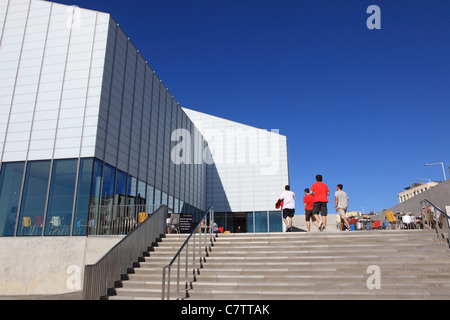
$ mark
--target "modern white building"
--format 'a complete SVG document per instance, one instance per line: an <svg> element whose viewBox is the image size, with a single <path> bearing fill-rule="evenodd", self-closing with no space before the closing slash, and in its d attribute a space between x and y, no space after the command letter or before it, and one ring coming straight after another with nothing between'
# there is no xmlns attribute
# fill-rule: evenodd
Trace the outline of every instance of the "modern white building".
<svg viewBox="0 0 450 320"><path fill-rule="evenodd" d="M236 232L239 228L241 232L257 232L278 231L282 230L280 211L275 209L275 203L289 181L286 137L279 134L277 130L263 130L189 109L183 108L191 120L199 130L207 142L214 165L207 165L207 203L211 203L215 210L215 218L218 223L225 226L228 230Z"/></svg>
<svg viewBox="0 0 450 320"><path fill-rule="evenodd" d="M218 221L226 230L235 231L238 223L242 230L252 232L281 231L281 217L274 205L285 184L289 184L286 137L274 132L259 129L182 108L116 22L109 14L40 0L0 0L0 232L0 236L31 236L50 235L79 236L105 233L100 226L105 217L99 208L103 206L145 204L166 204L176 212L197 216L211 206L215 207ZM214 157L204 157L208 145ZM178 159L181 149L190 159ZM187 145L182 134L192 137Z"/></svg>
<svg viewBox="0 0 450 320"><path fill-rule="evenodd" d="M115 219L125 218L117 214L119 206L167 204L176 213L193 215L196 219L212 205L215 209L217 223L226 230L248 232L282 231L281 215L274 205L285 184L289 184L286 137L270 131L258 129L183 108L178 103L117 23L109 14L40 0L0 0L0 248L0 294L35 294L64 293L76 290L67 286L68 270L83 270L85 265L94 263L124 236L123 230L115 228ZM221 140L206 129L223 135Z"/></svg>

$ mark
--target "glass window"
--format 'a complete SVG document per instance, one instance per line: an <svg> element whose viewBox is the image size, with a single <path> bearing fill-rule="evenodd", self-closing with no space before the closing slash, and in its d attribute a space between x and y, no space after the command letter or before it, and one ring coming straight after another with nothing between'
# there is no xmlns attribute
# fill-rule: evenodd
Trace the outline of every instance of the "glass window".
<svg viewBox="0 0 450 320"><path fill-rule="evenodd" d="M87 159L81 159L80 162L79 176L78 181L76 202L75 209L73 229L73 235L77 236L81 236L86 235L87 227L87 220L89 208L89 203L91 183L93 164L93 158Z"/></svg>
<svg viewBox="0 0 450 320"><path fill-rule="evenodd" d="M167 193L163 192L162 191L162 195L161 204L166 205L168 205L168 197Z"/></svg>
<svg viewBox="0 0 450 320"><path fill-rule="evenodd" d="M132 205L136 204L136 199L137 183L137 179L131 176L128 176L128 184L127 203L128 205Z"/></svg>
<svg viewBox="0 0 450 320"><path fill-rule="evenodd" d="M116 196L115 203L115 204L120 205L125 205L126 203L127 180L127 174L119 170L117 170L116 181L115 198Z"/></svg>
<svg viewBox="0 0 450 320"><path fill-rule="evenodd" d="M18 208L24 169L24 162L18 162L16 163L3 163L0 174L0 236L14 236Z"/></svg>
<svg viewBox="0 0 450 320"><path fill-rule="evenodd" d="M184 201L180 200L179 203L179 212L180 214L184 214L188 212L186 212L186 207Z"/></svg>
<svg viewBox="0 0 450 320"><path fill-rule="evenodd" d="M103 206L107 205L112 206L113 202L114 189L115 183L115 168L105 163L104 166L103 171L102 192L101 205Z"/></svg>
<svg viewBox="0 0 450 320"><path fill-rule="evenodd" d="M277 210L279 211L269 211L269 226L270 232L282 232L282 215L281 210Z"/></svg>
<svg viewBox="0 0 450 320"><path fill-rule="evenodd" d="M17 235L41 235L43 226L46 202L51 160L46 161L34 161L27 164L22 200L18 225Z"/></svg>
<svg viewBox="0 0 450 320"><path fill-rule="evenodd" d="M70 235L70 230L72 219L73 206L77 172L78 159L69 159L67 160L54 160L52 172L46 218L45 221L45 230L44 235L59 235L66 236Z"/></svg>
<svg viewBox="0 0 450 320"><path fill-rule="evenodd" d="M100 201L100 197L102 182L102 162L96 159L95 158L94 162L92 178L92 185L91 192L89 209L88 234L96 234L97 230L98 213L99 209Z"/></svg>
<svg viewBox="0 0 450 320"><path fill-rule="evenodd" d="M162 204L161 203L161 191L159 189L155 188L155 198L154 203L158 205Z"/></svg>
<svg viewBox="0 0 450 320"><path fill-rule="evenodd" d="M222 232L229 230L227 229L226 218L226 214L223 212L214 212L214 220L218 226L220 230L222 230ZM222 228L224 229L220 229L220 228Z"/></svg>
<svg viewBox="0 0 450 320"><path fill-rule="evenodd" d="M138 182L137 189L137 196L138 204L141 205L145 205L146 203L146 184L142 181L139 180Z"/></svg>
<svg viewBox="0 0 450 320"><path fill-rule="evenodd" d="M180 204L179 199L175 198L174 199L174 213L180 213Z"/></svg>
<svg viewBox="0 0 450 320"><path fill-rule="evenodd" d="M247 232L252 233L254 232L254 213L252 212L248 212L247 215Z"/></svg>
<svg viewBox="0 0 450 320"><path fill-rule="evenodd" d="M103 174L101 194L101 203L100 212L98 218L96 222L97 226L97 234L109 234L111 230L111 225L113 217L114 192L115 184L115 178L116 172L115 168L105 163L104 162L103 169Z"/></svg>
<svg viewBox="0 0 450 320"><path fill-rule="evenodd" d="M149 185L147 185L147 204L148 204L150 208L149 210L152 214L155 210L154 209L154 190L153 186Z"/></svg>
<svg viewBox="0 0 450 320"><path fill-rule="evenodd" d="M259 211L254 213L255 227L255 232L268 232L268 226L267 211Z"/></svg>

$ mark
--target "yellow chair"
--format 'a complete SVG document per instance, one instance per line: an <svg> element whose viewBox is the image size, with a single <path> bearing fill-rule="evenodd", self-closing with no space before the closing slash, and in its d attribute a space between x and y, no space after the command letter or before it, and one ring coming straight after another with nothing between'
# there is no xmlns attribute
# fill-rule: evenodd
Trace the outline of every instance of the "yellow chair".
<svg viewBox="0 0 450 320"><path fill-rule="evenodd" d="M23 217L22 226L23 227L30 227L31 225L31 218L29 217Z"/></svg>
<svg viewBox="0 0 450 320"><path fill-rule="evenodd" d="M399 228L400 229L403 223L401 220L397 220L394 215L392 211L387 211L386 213L385 211L385 216L389 223L389 224L394 226L394 229L397 225Z"/></svg>
<svg viewBox="0 0 450 320"><path fill-rule="evenodd" d="M143 223L148 217L148 213L144 212L140 212L138 215L138 219L139 223Z"/></svg>

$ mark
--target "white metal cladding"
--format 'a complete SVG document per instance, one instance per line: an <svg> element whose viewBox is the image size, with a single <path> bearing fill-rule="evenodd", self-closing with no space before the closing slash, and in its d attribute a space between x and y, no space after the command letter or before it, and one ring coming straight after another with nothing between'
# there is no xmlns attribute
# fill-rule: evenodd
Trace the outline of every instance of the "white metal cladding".
<svg viewBox="0 0 450 320"><path fill-rule="evenodd" d="M214 164L207 166L206 187L207 202L213 206L216 212L234 212L275 210L274 205L285 185L289 183L287 152L287 141L285 136L265 130L259 129L192 110L184 108L183 109L207 141L214 159Z"/></svg>
<svg viewBox="0 0 450 320"><path fill-rule="evenodd" d="M1 161L34 160L57 158L72 158L94 156L98 116L98 104L100 99L107 34L108 30L105 26L109 21L109 15L89 10L79 10L82 27L78 28L67 27L67 21L75 8L43 1L31 0L1 1L2 20L0 24L2 30L0 52L0 76L1 90L0 110L1 115L0 142Z"/></svg>
<svg viewBox="0 0 450 320"><path fill-rule="evenodd" d="M119 26L109 14L38 0L0 0L0 162L32 160L95 157L195 207L206 210L206 189L199 180L206 177L206 166L187 164L176 165L169 160L172 146L171 133L177 128L185 128L193 133L195 129L174 98Z"/></svg>

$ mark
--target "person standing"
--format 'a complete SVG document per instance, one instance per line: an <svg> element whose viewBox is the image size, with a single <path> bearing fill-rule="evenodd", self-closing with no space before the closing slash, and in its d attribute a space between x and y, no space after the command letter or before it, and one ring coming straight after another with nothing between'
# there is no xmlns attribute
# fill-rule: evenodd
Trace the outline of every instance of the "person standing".
<svg viewBox="0 0 450 320"><path fill-rule="evenodd" d="M335 193L335 208L339 215L341 220L341 231L343 230L344 224L347 228L347 230L350 230L350 227L349 222L346 216L347 208L348 208L349 200L347 193L342 190L343 189L343 185L338 183L337 187L337 191Z"/></svg>
<svg viewBox="0 0 450 320"><path fill-rule="evenodd" d="M316 175L316 183L313 184L310 189L312 195L314 196L313 213L314 216L320 213L323 220L319 223L319 231L323 231L326 227L327 208L328 198L327 198L330 193L327 185L322 182L322 175Z"/></svg>
<svg viewBox="0 0 450 320"><path fill-rule="evenodd" d="M279 198L279 202L281 200L283 201L282 208L283 220L286 226L286 232L291 232L292 228L292 219L295 213L295 193L291 191L290 190L290 186L286 185L284 190L281 194Z"/></svg>
<svg viewBox="0 0 450 320"><path fill-rule="evenodd" d="M319 230L319 222L320 220L318 215L314 216L313 211L314 198L310 193L310 191L307 187L304 191L305 193L305 197L304 195L303 200L305 211L305 218L307 227L307 231L310 232L310 221L312 217L313 222L317 227Z"/></svg>

